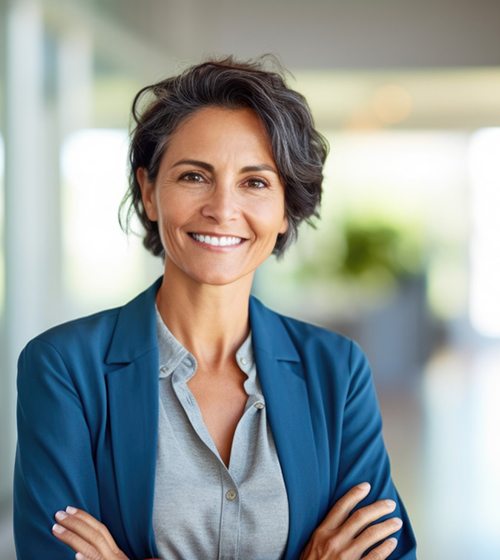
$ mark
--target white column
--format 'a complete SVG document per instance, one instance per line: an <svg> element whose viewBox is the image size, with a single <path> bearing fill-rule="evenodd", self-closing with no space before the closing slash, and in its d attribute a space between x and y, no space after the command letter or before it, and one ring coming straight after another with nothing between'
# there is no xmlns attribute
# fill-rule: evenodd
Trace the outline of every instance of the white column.
<svg viewBox="0 0 500 560"><path fill-rule="evenodd" d="M4 503L9 496L8 479L7 474L11 473L10 469L12 452L12 437L13 421L12 407L10 403L12 396L12 385L8 372L6 351L7 347L6 333L7 327L4 313L5 293L0 293L0 425L7 428L0 430L0 508L3 509ZM6 111L4 93L6 80L5 63L5 55L7 42L6 37L6 3L0 0L0 90L3 102L0 108L0 132L2 139L0 146L0 165L3 173L3 154L5 134L5 119ZM1 198L0 209L3 221L5 203L4 185L0 185L0 194ZM0 263L0 291L4 289L5 274L4 263ZM3 226L0 235L3 257L5 257L5 231ZM7 451L7 457L3 458Z"/></svg>
<svg viewBox="0 0 500 560"><path fill-rule="evenodd" d="M17 355L28 339L47 326L47 311L51 302L47 297L53 273L51 266L51 241L48 237L51 213L47 206L49 185L45 181L45 160L47 140L44 134L43 42L43 17L39 0L15 0L8 3L5 25L5 126L5 259L6 263L5 294L6 353L3 358L2 383L2 418L0 466L2 496L6 496L10 489L15 442L15 380Z"/></svg>
<svg viewBox="0 0 500 560"><path fill-rule="evenodd" d="M93 109L92 97L93 75L93 50L92 39L88 27L77 27L73 25L71 28L67 26L64 34L59 37L58 44L58 80L57 84L58 100L58 110L59 130L61 141L72 131L90 126Z"/></svg>
<svg viewBox="0 0 500 560"><path fill-rule="evenodd" d="M57 125L57 137L53 143L57 148L57 166L58 178L57 182L60 187L58 194L58 206L60 213L57 218L59 243L59 265L60 273L58 277L57 296L60 307L58 322L69 319L68 314L72 307L71 302L67 302L65 293L63 263L63 211L64 192L60 192L65 186L61 181L61 149L68 136L75 131L90 127L93 113L93 49L92 38L88 27L80 26L74 21L69 21L64 29L60 31L57 44L57 81L56 85L57 99L56 115ZM92 227L90 216L88 226Z"/></svg>

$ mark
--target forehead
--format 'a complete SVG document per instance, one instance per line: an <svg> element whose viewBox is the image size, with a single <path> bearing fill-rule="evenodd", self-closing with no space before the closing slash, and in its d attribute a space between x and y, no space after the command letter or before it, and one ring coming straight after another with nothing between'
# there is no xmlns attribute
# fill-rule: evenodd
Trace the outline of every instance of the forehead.
<svg viewBox="0 0 500 560"><path fill-rule="evenodd" d="M174 157L180 153L189 152L219 153L220 155L224 153L243 156L248 155L273 160L270 140L265 126L255 111L249 108L242 108L234 109L210 106L199 109L194 112L185 119L172 134L168 142L165 156Z"/></svg>

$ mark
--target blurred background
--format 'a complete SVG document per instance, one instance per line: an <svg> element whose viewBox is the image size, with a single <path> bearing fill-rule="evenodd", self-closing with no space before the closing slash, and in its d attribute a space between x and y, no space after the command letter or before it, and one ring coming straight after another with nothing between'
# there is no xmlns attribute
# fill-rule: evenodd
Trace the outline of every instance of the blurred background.
<svg viewBox="0 0 500 560"><path fill-rule="evenodd" d="M319 128L330 141L322 216L315 229L303 226L299 241L279 263L271 259L258 274L254 292L274 309L338 330L359 341L371 361L384 419L384 431L396 482L409 511L419 543L419 558L426 560L484 560L500 558L500 210L500 3L495 0L350 0L252 0L21 0L0 2L0 559L14 559L11 522L13 457L15 450L15 382L17 354L30 338L56 323L127 301L161 274L161 263L145 253L138 237L121 233L116 211L126 188L126 160L130 103L135 92L142 86L172 74L209 55L233 54L245 58L272 51L292 73L289 84L307 96Z"/></svg>

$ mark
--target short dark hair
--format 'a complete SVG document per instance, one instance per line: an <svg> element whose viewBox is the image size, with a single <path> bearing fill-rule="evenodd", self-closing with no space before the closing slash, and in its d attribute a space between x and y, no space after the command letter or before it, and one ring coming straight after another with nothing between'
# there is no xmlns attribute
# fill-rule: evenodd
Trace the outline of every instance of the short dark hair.
<svg viewBox="0 0 500 560"><path fill-rule="evenodd" d="M278 236L273 252L279 257L296 237L299 224L304 220L310 223L313 217L319 217L323 176L323 167L328 151L327 140L315 129L312 116L307 102L303 96L286 85L283 69L273 57L273 71L266 70L266 63L272 58L267 55L252 61L238 61L231 57L209 61L190 67L178 75L142 88L135 96L132 106L132 116L135 126L132 132L129 156L130 169L128 190L120 206L120 211L127 206L125 230L129 228L131 215L135 212L145 230L143 245L156 256L164 254L157 223L149 220L142 202L140 187L136 175L138 168L145 168L150 182L156 179L162 157L171 136L185 119L194 112L204 107L213 106L233 109L251 108L262 121L269 135L274 159L285 188L285 210L288 221L288 230Z"/></svg>

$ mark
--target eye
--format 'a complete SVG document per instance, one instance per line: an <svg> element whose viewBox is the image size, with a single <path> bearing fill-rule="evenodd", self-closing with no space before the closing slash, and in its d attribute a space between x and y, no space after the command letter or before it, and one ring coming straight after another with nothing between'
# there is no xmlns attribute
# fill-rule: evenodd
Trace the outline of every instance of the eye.
<svg viewBox="0 0 500 560"><path fill-rule="evenodd" d="M204 181L204 176L197 172L187 172L182 174L179 178L179 180L180 180L193 183L200 183Z"/></svg>
<svg viewBox="0 0 500 560"><path fill-rule="evenodd" d="M258 178L251 178L246 181L246 185L252 188L256 189L260 189L268 187L268 183L262 179Z"/></svg>

